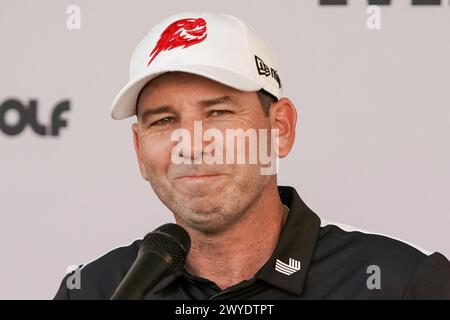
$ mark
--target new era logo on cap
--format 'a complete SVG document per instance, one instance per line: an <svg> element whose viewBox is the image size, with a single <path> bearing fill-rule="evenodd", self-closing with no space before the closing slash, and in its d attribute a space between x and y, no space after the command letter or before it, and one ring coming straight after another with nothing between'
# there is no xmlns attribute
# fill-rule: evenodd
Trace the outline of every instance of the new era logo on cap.
<svg viewBox="0 0 450 320"><path fill-rule="evenodd" d="M281 88L282 87L280 78L276 70L266 65L262 59L255 55L256 69L257 67L258 73L259 75L263 75L267 77L270 76L278 83L279 88Z"/></svg>

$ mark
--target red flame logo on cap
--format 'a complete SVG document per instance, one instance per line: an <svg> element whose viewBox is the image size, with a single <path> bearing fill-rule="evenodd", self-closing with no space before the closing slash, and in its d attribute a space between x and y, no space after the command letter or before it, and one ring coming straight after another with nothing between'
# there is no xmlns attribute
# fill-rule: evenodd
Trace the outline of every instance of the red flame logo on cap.
<svg viewBox="0 0 450 320"><path fill-rule="evenodd" d="M156 45L149 56L151 58L147 66L151 63L160 52L173 49L182 46L185 48L203 41L206 37L206 21L201 18L193 19L195 18L190 18L186 19L182 19L174 22L167 27L162 33Z"/></svg>

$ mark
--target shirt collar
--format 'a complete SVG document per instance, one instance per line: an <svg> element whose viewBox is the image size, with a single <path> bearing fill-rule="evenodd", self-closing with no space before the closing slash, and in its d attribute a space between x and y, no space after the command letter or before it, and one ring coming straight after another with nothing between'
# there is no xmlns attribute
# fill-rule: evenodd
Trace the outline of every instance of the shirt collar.
<svg viewBox="0 0 450 320"><path fill-rule="evenodd" d="M320 219L302 200L294 188L289 186L278 186L278 190L282 203L289 208L289 212L278 242L272 255L262 268L256 273L255 278L266 282L276 287L297 295L301 295L305 284L315 248L320 227ZM187 276L186 271L182 269L164 278L152 291L157 294L172 283L176 279L181 276ZM278 261L289 265L292 260L295 265L288 268L282 265L276 268ZM298 271L295 270L300 267ZM286 274L292 272L290 275Z"/></svg>
<svg viewBox="0 0 450 320"><path fill-rule="evenodd" d="M266 263L257 273L255 277L264 281L272 285L297 295L301 296L315 249L320 226L320 219L311 209L307 207L293 187L285 186L279 186L278 189L281 200L290 210L276 247L272 255ZM288 267L284 265L293 264ZM277 268L277 259L279 265ZM299 267L298 271L295 270Z"/></svg>

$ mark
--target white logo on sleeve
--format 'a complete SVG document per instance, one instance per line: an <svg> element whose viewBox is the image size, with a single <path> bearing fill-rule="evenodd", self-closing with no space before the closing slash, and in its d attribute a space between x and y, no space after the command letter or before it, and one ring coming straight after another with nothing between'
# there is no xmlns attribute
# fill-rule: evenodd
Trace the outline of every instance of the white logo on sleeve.
<svg viewBox="0 0 450 320"><path fill-rule="evenodd" d="M301 262L297 260L290 258L289 260L289 264L287 264L278 259L277 258L276 263L275 270L281 273L289 276L298 271L301 269Z"/></svg>

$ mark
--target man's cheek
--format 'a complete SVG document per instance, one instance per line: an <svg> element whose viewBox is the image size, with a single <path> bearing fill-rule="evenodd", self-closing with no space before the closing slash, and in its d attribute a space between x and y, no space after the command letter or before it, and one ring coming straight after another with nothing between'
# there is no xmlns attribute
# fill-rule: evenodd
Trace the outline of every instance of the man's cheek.
<svg viewBox="0 0 450 320"><path fill-rule="evenodd" d="M170 157L170 152L172 148L172 143L167 135L168 134L155 134L157 135L152 135L145 138L142 141L141 139L143 152L147 158L163 158L161 157L167 158L168 154Z"/></svg>
<svg viewBox="0 0 450 320"><path fill-rule="evenodd" d="M170 164L170 158L171 146L165 143L161 142L155 142L153 143L147 143L142 151L142 159L147 169L151 175L161 176L166 170Z"/></svg>

